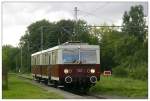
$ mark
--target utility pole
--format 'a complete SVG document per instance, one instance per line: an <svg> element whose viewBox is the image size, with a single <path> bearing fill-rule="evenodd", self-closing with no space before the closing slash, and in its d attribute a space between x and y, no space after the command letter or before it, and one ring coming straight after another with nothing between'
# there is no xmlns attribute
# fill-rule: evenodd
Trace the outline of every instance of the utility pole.
<svg viewBox="0 0 150 101"><path fill-rule="evenodd" d="M77 7L74 8L75 15L73 16L75 16L75 20L74 33L76 36L73 36L78 40L77 36L78 32L77 34L78 26L78 22L77 13L79 10L78 11ZM79 54L78 52L79 56L79 62L80 60L80 47L78 47L78 50Z"/></svg>
<svg viewBox="0 0 150 101"><path fill-rule="evenodd" d="M22 69L22 45L21 47L21 69L20 67L19 72L20 74L20 70Z"/></svg>
<svg viewBox="0 0 150 101"><path fill-rule="evenodd" d="M41 50L40 61L40 65L42 65L42 56L43 44L43 28L45 27L41 26Z"/></svg>
<svg viewBox="0 0 150 101"><path fill-rule="evenodd" d="M43 49L43 26L41 26L41 52Z"/></svg>
<svg viewBox="0 0 150 101"><path fill-rule="evenodd" d="M27 57L28 61L27 59L28 63L27 64L29 69L29 73L31 70L31 64L30 53L30 49L28 48L30 48L29 44L30 46L29 41L29 39L27 43L28 51L28 56Z"/></svg>
<svg viewBox="0 0 150 101"><path fill-rule="evenodd" d="M77 13L79 10L78 11L77 7L74 8L75 13L74 17L75 15L75 20L77 23Z"/></svg>
<svg viewBox="0 0 150 101"><path fill-rule="evenodd" d="M29 48L30 48L29 37L29 30L27 33L28 37L27 42L27 53L28 51L27 56L27 66L29 70L30 73L31 70L30 61L31 61L30 57L30 53Z"/></svg>
<svg viewBox="0 0 150 101"><path fill-rule="evenodd" d="M78 17L77 19L77 14L79 10L78 10L76 6L74 9L74 17L75 21L74 28L74 39L76 34L77 36L77 23ZM72 36L72 38L73 38L73 37Z"/></svg>
<svg viewBox="0 0 150 101"><path fill-rule="evenodd" d="M17 73L17 68L18 70L17 66L18 68L17 59L18 58L15 59L16 63L16 68L15 72Z"/></svg>

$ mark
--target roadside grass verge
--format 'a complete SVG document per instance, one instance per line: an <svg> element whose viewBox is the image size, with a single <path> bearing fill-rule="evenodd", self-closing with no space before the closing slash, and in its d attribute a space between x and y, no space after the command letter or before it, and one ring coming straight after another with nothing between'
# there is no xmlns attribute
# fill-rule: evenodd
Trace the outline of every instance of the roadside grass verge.
<svg viewBox="0 0 150 101"><path fill-rule="evenodd" d="M31 72L30 74L25 73L27 74L23 74L19 73L16 75L22 76L29 79L33 79Z"/></svg>
<svg viewBox="0 0 150 101"><path fill-rule="evenodd" d="M144 81L136 80L129 78L120 78L112 76L111 77L107 77L101 76L101 80L96 83L96 85L90 88L90 92L92 93L104 95L108 95L112 96L114 95L127 97L132 98L148 98L148 81Z"/></svg>
<svg viewBox="0 0 150 101"><path fill-rule="evenodd" d="M13 74L9 74L8 85L8 90L3 90L2 93L2 98L5 99L60 99L64 98L64 97L56 93L47 91L42 89L43 88L39 88L39 87L32 84L23 80L22 79L17 77L17 76Z"/></svg>

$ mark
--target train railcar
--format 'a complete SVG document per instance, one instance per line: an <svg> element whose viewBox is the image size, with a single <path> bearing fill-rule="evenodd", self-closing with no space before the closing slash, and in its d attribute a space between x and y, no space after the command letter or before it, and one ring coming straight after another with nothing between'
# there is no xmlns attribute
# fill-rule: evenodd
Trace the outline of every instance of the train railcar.
<svg viewBox="0 0 150 101"><path fill-rule="evenodd" d="M73 43L68 42L54 47L34 53L31 56L31 60L32 74L34 78L35 79L40 81L40 80L44 81L43 80L47 83L52 83L56 85L63 85L69 87L75 87L84 89L88 89L89 87L93 85L99 80L100 80L100 49L98 45L89 45L86 43Z"/></svg>

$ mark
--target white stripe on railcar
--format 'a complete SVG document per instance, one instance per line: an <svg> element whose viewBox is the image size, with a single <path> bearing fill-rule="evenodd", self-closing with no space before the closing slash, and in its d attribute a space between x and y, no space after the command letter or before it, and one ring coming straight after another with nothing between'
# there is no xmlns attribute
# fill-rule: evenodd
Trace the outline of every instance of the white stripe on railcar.
<svg viewBox="0 0 150 101"><path fill-rule="evenodd" d="M46 75L42 76L42 78L48 78L48 76L44 76Z"/></svg>
<svg viewBox="0 0 150 101"><path fill-rule="evenodd" d="M59 81L59 77L57 77L51 76L52 81L53 80L55 80Z"/></svg>
<svg viewBox="0 0 150 101"><path fill-rule="evenodd" d="M32 76L35 76L35 74L32 74Z"/></svg>
<svg viewBox="0 0 150 101"><path fill-rule="evenodd" d="M40 74L36 74L36 76L41 77L41 75Z"/></svg>

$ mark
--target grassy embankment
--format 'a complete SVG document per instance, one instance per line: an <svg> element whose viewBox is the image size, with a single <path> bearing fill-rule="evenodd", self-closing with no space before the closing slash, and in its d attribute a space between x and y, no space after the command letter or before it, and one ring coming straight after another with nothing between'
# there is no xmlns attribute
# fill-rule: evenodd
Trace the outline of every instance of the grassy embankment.
<svg viewBox="0 0 150 101"><path fill-rule="evenodd" d="M107 77L101 76L101 80L98 82L97 83L97 84L90 89L90 92L99 94L104 95L109 95L122 96L132 98L147 98L148 94L148 83L149 82L145 81L136 80L128 78L124 78L112 77L114 76L110 77Z"/></svg>
<svg viewBox="0 0 150 101"><path fill-rule="evenodd" d="M44 90L41 88L23 80L22 80L14 75L15 74L11 74L10 76L9 74L9 79L8 90L3 90L2 94L2 98L5 99L55 99L62 98L64 97L60 95L53 92L51 92Z"/></svg>

